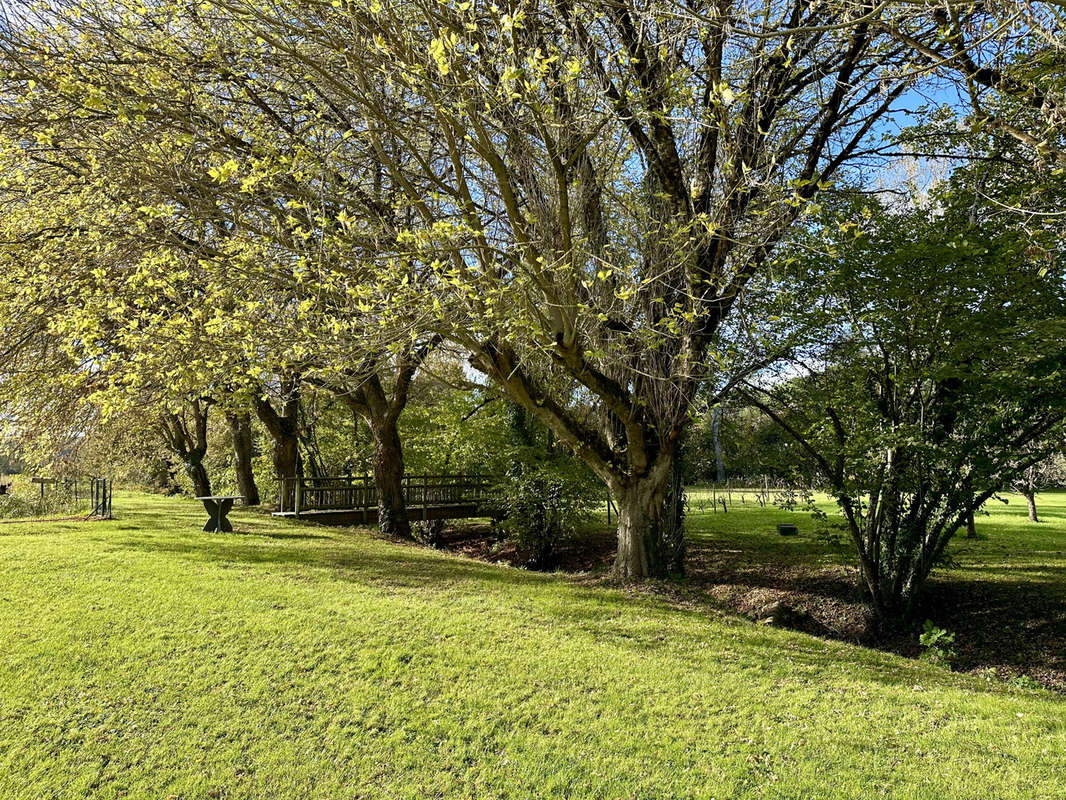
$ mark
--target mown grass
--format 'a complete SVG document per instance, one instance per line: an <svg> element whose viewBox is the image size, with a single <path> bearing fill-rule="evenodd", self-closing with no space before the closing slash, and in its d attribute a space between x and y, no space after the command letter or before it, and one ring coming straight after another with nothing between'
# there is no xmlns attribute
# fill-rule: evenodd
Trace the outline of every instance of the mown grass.
<svg viewBox="0 0 1066 800"><path fill-rule="evenodd" d="M705 612L679 609L653 597L485 564L375 539L367 531L325 529L237 511L235 534L204 534L202 512L191 500L116 494L117 520L104 522L0 525L0 798L420 798L424 797L723 798L1062 798L1066 792L1066 698L1049 692L1019 690L911 660ZM1051 546L1058 524L982 542L966 563L1000 570L1000 547ZM720 516L699 535L717 536L726 517L741 530L740 513ZM761 537L762 522L753 513L746 530Z"/></svg>
<svg viewBox="0 0 1066 800"><path fill-rule="evenodd" d="M1015 493L1005 493L988 502L975 518L977 538L967 538L962 531L948 545L949 564L935 574L942 580L979 580L987 582L1035 583L1066 600L1066 491L1049 491L1037 495L1039 523L1030 523L1024 497ZM784 511L772 501L778 496L771 492L771 502L761 506L756 502L754 492L734 490L728 512L711 512L711 490L705 486L688 489L690 511L686 524L690 537L699 544L739 548L747 558L829 565L854 565L853 549L842 530L836 545L826 539L821 525L802 509ZM831 523L841 520L834 503L826 494L816 494L816 506L828 514ZM800 528L799 537L781 537L775 526L780 522L793 522Z"/></svg>

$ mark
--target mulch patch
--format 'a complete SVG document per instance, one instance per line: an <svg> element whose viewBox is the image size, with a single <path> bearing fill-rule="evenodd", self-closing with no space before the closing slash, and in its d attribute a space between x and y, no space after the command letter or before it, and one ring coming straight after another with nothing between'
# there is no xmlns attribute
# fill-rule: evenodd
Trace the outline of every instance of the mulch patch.
<svg viewBox="0 0 1066 800"><path fill-rule="evenodd" d="M440 548L451 552L491 563L518 566L516 549L514 543L503 537L490 525L482 523L461 523L445 528ZM579 538L566 543L561 547L557 557L555 570L568 573L594 573L608 571L613 561L616 540L614 531L589 531Z"/></svg>
<svg viewBox="0 0 1066 800"><path fill-rule="evenodd" d="M755 557L748 551L695 542L688 553L688 574L684 582L654 582L641 589L690 608L694 602L762 622L912 657L919 656L918 630L892 635L879 634L866 607L856 567L838 565L819 567L803 561L781 562ZM921 616L956 633L957 671L993 673L1004 680L1025 676L1057 691L1066 692L1066 606L1037 583L1021 581L1013 583L934 579L929 585ZM613 530L595 530L565 545L560 551L555 569L597 580L606 579L613 561L616 540ZM517 566L514 544L500 537L491 525L467 523L446 528L441 549L488 562Z"/></svg>

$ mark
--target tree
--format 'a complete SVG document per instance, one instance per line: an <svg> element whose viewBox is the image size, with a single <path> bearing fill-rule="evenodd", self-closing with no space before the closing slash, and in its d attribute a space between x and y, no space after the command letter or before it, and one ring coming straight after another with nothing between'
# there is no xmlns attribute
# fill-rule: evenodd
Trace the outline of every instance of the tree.
<svg viewBox="0 0 1066 800"><path fill-rule="evenodd" d="M268 388L264 386L254 397L256 414L273 440L273 461L279 484L279 492L287 492L285 481L303 476L303 465L300 452L299 421L300 400L299 381L292 375L281 377L272 388L277 396L274 400L267 394ZM284 505L291 508L291 501L285 496Z"/></svg>
<svg viewBox="0 0 1066 800"><path fill-rule="evenodd" d="M893 36L927 58L933 69L956 78L956 84L964 93L969 103L969 126L972 131L990 130L1006 135L1023 146L1031 163L1048 163L1066 166L1066 96L1066 24L1059 6L1053 3L1006 2L993 7L982 3L946 4L931 3L921 12L888 21L885 27ZM999 45L991 51L984 46L991 38Z"/></svg>
<svg viewBox="0 0 1066 800"><path fill-rule="evenodd" d="M469 349L472 364L576 451L609 486L620 511L616 574L629 578L666 574L664 501L692 397L709 370L708 357L736 303L788 227L839 168L861 153L868 135L905 87L903 47L874 32L861 5L834 8L843 23L825 28L823 11L799 3L759 12L748 27L735 25L733 8L707 7L689 16L666 4L529 4L511 10L421 4L349 6L337 13L293 7L269 16L239 2L226 4L245 28L269 42L296 42L284 48L331 110L332 123L373 150L416 217L399 238L436 276L404 293L407 266L390 278L395 252L380 252L378 280L390 283L389 297L426 308L424 326ZM328 78L316 65L335 65Z"/></svg>
<svg viewBox="0 0 1066 800"><path fill-rule="evenodd" d="M1061 248L1051 261L1036 257L1012 231L979 218L972 224L968 174L960 171L949 185L940 188L934 206L892 210L869 202L824 220L829 247L807 251L814 240L804 240L790 276L799 291L820 301L803 313L819 332L810 346L796 352L791 369L804 371L804 378L780 385L749 383L746 395L804 447L826 478L846 520L858 557L861 576L878 617L888 626L908 621L917 613L923 587L931 571L945 559L946 546L976 508L1048 454L1049 434L1061 430L1066 411L1060 381L1066 364L1066 289Z"/></svg>
<svg viewBox="0 0 1066 800"><path fill-rule="evenodd" d="M352 283L344 273L356 269L362 252L380 236L394 235L388 183L379 174L364 183L365 160L350 166L334 142L326 147L332 158L319 172L304 166L316 156L297 130L302 111L286 107L292 97L272 83L263 102L231 56L265 79L267 72L229 31L220 31L194 14L189 22L203 37L190 45L212 53L211 41L224 35L228 55L218 64L153 33L175 15L165 7L141 10L154 21L146 30L126 29L99 4L88 3L74 35L28 13L25 28L8 32L6 52L20 82L35 74L45 89L8 106L8 125L22 137L36 136L42 157L30 156L38 170L77 187L82 218L86 208L110 205L126 216L126 226L83 222L95 237L129 241L169 270L151 269L146 284L157 292L162 286L189 304L169 303L165 338L160 336L158 309L123 283L145 266L123 267L111 284L113 316L127 319L127 351L137 354L128 367L158 375L157 341L184 348L183 388L223 383L217 398L245 397L274 440L274 463L280 479L303 476L300 384L333 385L336 373L348 379L357 371L352 399L375 433L383 531L407 535L401 484L404 464L395 425L425 346L397 347L395 357L383 353L378 339L359 348L355 343L365 325L377 326L360 301L352 308ZM122 48L134 61L150 55L154 67L144 73L128 70L113 48ZM95 341L112 339L99 318L87 317L82 308L83 328ZM394 394L386 403L382 374L395 365ZM239 163L261 167L259 178L233 175ZM237 385L224 386L231 377L216 367L239 364ZM74 258L88 270L99 266L83 249ZM96 77L86 76L85 65L91 63ZM231 126L240 117L240 136Z"/></svg>
<svg viewBox="0 0 1066 800"><path fill-rule="evenodd" d="M411 528L407 512L403 481L405 468L399 426L400 417L407 405L412 382L418 370L438 340L434 338L424 342L414 342L396 357L392 365L381 358L366 362L349 380L349 384L324 381L348 407L355 418L365 420L371 432L373 443L373 474L378 500L379 527L383 534L411 538ZM391 385L382 379L391 373Z"/></svg>
<svg viewBox="0 0 1066 800"><path fill-rule="evenodd" d="M1062 486L1066 481L1066 457L1063 452L1063 442L1040 442L1035 449L1037 456L1046 456L1041 460L1032 462L1032 453L1021 453L1021 461L1027 465L1011 482L1011 487L1025 498L1029 520L1035 523L1040 521L1036 504L1036 494L1043 489L1054 486Z"/></svg>
<svg viewBox="0 0 1066 800"><path fill-rule="evenodd" d="M160 429L164 440L173 452L182 462L197 496L208 496L212 494L210 478L203 462L208 450L208 416L211 403L194 397L181 411L164 413L160 419Z"/></svg>
<svg viewBox="0 0 1066 800"><path fill-rule="evenodd" d="M230 428L233 448L235 474L239 490L244 499L244 504L252 506L259 505L261 501L258 487L256 483L252 464L253 454L253 432L251 418L247 412L243 413L228 412L226 416Z"/></svg>

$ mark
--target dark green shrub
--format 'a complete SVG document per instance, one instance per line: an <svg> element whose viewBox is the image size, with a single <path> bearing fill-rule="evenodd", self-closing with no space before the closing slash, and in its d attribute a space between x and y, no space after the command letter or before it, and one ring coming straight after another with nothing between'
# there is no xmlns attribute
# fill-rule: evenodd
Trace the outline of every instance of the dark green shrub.
<svg viewBox="0 0 1066 800"><path fill-rule="evenodd" d="M602 494L602 488L585 470L566 461L550 460L536 463L518 463L512 466L497 487L497 513L501 520L501 530L516 545L516 563L529 569L546 570L554 567L561 547L573 538L581 525L589 520L592 506Z"/></svg>

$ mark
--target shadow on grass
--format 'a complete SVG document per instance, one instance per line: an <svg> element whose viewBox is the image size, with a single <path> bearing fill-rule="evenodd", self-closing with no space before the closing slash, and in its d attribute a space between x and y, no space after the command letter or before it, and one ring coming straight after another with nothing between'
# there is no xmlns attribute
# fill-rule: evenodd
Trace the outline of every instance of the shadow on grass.
<svg viewBox="0 0 1066 800"><path fill-rule="evenodd" d="M250 536L266 538L279 541L314 540L329 540L334 538L333 536L309 533L262 532L258 531L235 530L233 533L239 536Z"/></svg>
<svg viewBox="0 0 1066 800"><path fill-rule="evenodd" d="M958 667L964 669L994 666L1012 674L1027 674L1061 691L1066 691L1066 605L1063 601L1060 582L1066 575L1066 570L1045 568L1032 571L1049 571L1061 576L1051 583L1040 580L992 580L938 579L930 583L922 607L922 614L956 633L956 648L959 654Z"/></svg>
<svg viewBox="0 0 1066 800"><path fill-rule="evenodd" d="M176 541L155 537L131 538L110 542L128 549L226 563L280 565L342 572L351 580L371 579L368 584L387 580L398 585L422 586L449 585L472 580L510 584L540 584L553 579L549 576L447 557L413 547L405 547L382 541L373 548L352 548L342 537L309 533L257 532L238 534L229 540L221 540L214 534L195 540ZM296 543L308 540L333 541L337 546L305 548ZM278 542L293 542L293 546L264 546L254 541L263 538ZM396 546L395 553L383 554L374 550Z"/></svg>
<svg viewBox="0 0 1066 800"><path fill-rule="evenodd" d="M1054 583L1060 588L1066 590L1066 565L1051 565L1046 563L1022 564L1011 563L1000 565L978 565L966 564L959 567L959 571L965 573L985 573L994 575L998 574L1021 573L1045 574L1049 576L1050 582Z"/></svg>
<svg viewBox="0 0 1066 800"><path fill-rule="evenodd" d="M531 624L541 624L544 615L584 632L598 642L644 652L670 652L700 669L726 656L732 669L778 669L804 680L819 680L818 673L827 670L868 680L887 686L907 686L931 681L927 668L896 661L886 654L754 625L744 619L717 614L709 617L706 608L684 608L671 603L667 595L643 589L635 593L616 590L608 585L584 586L565 576L540 574L471 561L384 541L352 540L363 533L329 535L258 532L250 536L223 540L207 537L176 541L156 535L109 541L124 549L223 564L276 565L313 573L320 571L321 580L343 580L375 588L390 587L438 591L459 587L555 587L567 592L567 601L536 604L530 612L523 606L530 597L525 590L518 595L523 604L515 609L531 615ZM981 685L961 686L945 672L942 679L945 685L979 693L987 690ZM333 540L335 545L303 547L297 543L307 539ZM648 618L663 615L661 629L648 629ZM255 536L293 545L255 543ZM736 630L739 635L723 639L721 627ZM692 648L693 638L706 643L708 649Z"/></svg>
<svg viewBox="0 0 1066 800"><path fill-rule="evenodd" d="M875 644L876 650L847 649L842 644L789 634L755 625L716 604L714 625L734 628L741 634L728 642L707 627L709 609L701 594L709 584L731 582L743 587L800 591L836 604L860 607L862 595L855 580L824 568L839 569L848 556L827 551L825 544L812 538L781 539L762 534L749 538L701 530L695 531L691 577L686 582L621 591L605 581L585 585L571 576L542 574L457 558L423 548L373 538L369 532L327 528L282 521L249 510L233 514L237 535L201 533L204 515L197 504L177 509L130 506L127 518L99 538L112 547L223 564L270 565L308 571L314 579L348 581L378 588L448 590L473 581L489 592L510 587L559 587L567 592L567 601L539 603L533 613L577 626L595 639L645 651L671 650L695 661L713 661L722 647L735 648L745 665L757 669L783 658L800 668L843 671L856 668L871 679L890 686L916 683L916 665L897 662L879 650L914 656L917 637ZM929 617L957 633L961 668L1006 664L1013 673L1024 672L1056 688L1066 688L1066 623L1062 603L1048 598L1048 580L952 580L931 587ZM1066 566L991 567L966 565L962 572L1052 574L1057 582L1066 577ZM692 629L668 630L666 617L661 635L633 623L649 613L667 615ZM706 657L677 638L689 635L707 639ZM825 638L851 640L828 629L814 631Z"/></svg>

